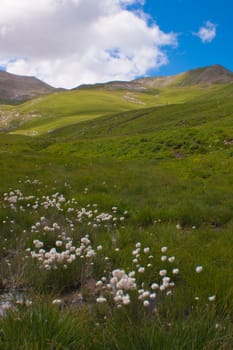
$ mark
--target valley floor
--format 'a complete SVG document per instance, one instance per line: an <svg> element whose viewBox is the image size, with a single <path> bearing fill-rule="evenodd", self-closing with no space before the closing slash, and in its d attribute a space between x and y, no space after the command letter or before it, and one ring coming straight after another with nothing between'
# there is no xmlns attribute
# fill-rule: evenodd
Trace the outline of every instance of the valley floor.
<svg viewBox="0 0 233 350"><path fill-rule="evenodd" d="M5 313L1 320L0 348L5 349L160 349L231 349L233 344L232 307L232 205L232 159L225 153L216 151L212 154L194 155L189 158L176 158L164 160L145 160L102 158L54 155L22 150L9 156L10 144L1 154L1 222L1 286L3 294L10 291L16 294L12 300L0 304ZM120 271L117 282L112 280L116 269ZM23 297L18 297L17 292L23 290ZM199 273L195 272L198 266L204 269Z"/></svg>
<svg viewBox="0 0 233 350"><path fill-rule="evenodd" d="M232 253L233 239L233 171L232 104L231 87L221 95L213 95L212 100L203 99L187 103L120 112L116 114L65 126L37 137L32 137L4 132L0 137L0 349L38 350L117 349L231 350L233 346L233 294L232 275L233 257Z"/></svg>

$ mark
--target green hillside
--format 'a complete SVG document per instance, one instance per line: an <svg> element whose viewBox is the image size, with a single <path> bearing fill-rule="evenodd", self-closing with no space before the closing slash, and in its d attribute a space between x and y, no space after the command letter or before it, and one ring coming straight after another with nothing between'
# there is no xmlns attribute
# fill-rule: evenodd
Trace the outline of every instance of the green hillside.
<svg viewBox="0 0 233 350"><path fill-rule="evenodd" d="M233 203L233 83L193 84L201 75L192 75L187 86L149 87L139 91L139 86L122 86L116 85L85 87L72 91L60 92L34 99L18 106L1 106L0 111L5 117L0 136L0 273L0 349L70 349L111 349L122 350L162 349L166 350L197 349L229 350L233 348L233 291L232 287Z"/></svg>
<svg viewBox="0 0 233 350"><path fill-rule="evenodd" d="M64 126L76 124L82 121L109 115L129 110L143 109L147 107L158 106L185 102L206 94L203 88L195 87L187 88L172 88L142 92L134 92L126 90L108 91L100 89L88 90L82 90L56 93L45 97L41 97L23 104L16 108L12 107L8 113L11 115L11 125L16 126L18 130L12 131L15 133L29 135L40 135ZM214 92L220 88L214 86L209 89Z"/></svg>
<svg viewBox="0 0 233 350"><path fill-rule="evenodd" d="M156 106L164 106L185 103L200 98L205 99L221 97L225 86L231 84L233 78L233 74L220 66L212 66L210 67L193 70L173 77L149 78L140 79L130 82L112 82L104 84L99 84L91 86L84 86L72 91L61 91L39 97L17 106L0 106L0 128L4 130L12 130L13 133L29 135L32 136L41 135L69 125L74 125L81 122L126 111L141 109Z"/></svg>
<svg viewBox="0 0 233 350"><path fill-rule="evenodd" d="M65 154L70 152L80 154L87 155L91 152L95 156L101 155L112 156L116 156L124 158L151 158L167 156L173 157L177 153L194 153L198 151L208 151L208 148L222 147L224 140L231 139L232 133L232 118L233 114L232 105L233 84L207 91L198 98L194 98L190 101L182 104L174 104L119 113L109 116L100 118L95 120L61 128L51 133L46 139L50 141L52 145L45 150L49 152L60 152Z"/></svg>

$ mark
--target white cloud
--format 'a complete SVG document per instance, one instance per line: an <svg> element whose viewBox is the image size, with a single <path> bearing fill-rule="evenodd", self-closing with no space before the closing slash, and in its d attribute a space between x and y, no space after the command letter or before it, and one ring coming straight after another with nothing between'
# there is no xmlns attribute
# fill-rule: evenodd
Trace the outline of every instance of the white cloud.
<svg viewBox="0 0 233 350"><path fill-rule="evenodd" d="M205 43L212 42L213 40L216 36L216 31L217 25L211 22L212 21L207 21L205 24L205 26L201 27L197 33L193 33L193 35L195 35L199 37L203 43Z"/></svg>
<svg viewBox="0 0 233 350"><path fill-rule="evenodd" d="M56 86L73 87L83 83L90 83L114 80L129 80L144 74L150 69L159 67L169 61L163 47L169 45L176 45L177 39L175 33L164 33L157 24L149 25L142 7L144 0L44 0L37 1L27 0L1 0L0 23L0 65L5 65L7 71L17 74L28 75L34 75L50 84ZM134 4L135 11L131 10Z"/></svg>

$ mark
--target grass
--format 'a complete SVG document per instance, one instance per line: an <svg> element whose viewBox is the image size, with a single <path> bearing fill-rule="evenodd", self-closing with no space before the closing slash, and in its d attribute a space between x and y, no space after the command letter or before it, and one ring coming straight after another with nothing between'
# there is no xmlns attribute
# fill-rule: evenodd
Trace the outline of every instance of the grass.
<svg viewBox="0 0 233 350"><path fill-rule="evenodd" d="M23 115L32 114L40 117L32 119L28 122L19 130L15 131L15 133L27 134L29 133L38 134L45 133L53 129L55 129L64 125L75 124L79 123L80 121L98 117L118 111L120 112L126 110L138 108L138 104L127 100L122 93L114 93L103 91L96 91L92 92L86 91L72 91L53 94L46 97L42 97L25 103L19 108L19 112Z"/></svg>
<svg viewBox="0 0 233 350"><path fill-rule="evenodd" d="M34 112L44 114L41 118L27 123L15 132L28 134L37 127L39 137L5 133L0 134L0 173L1 193L0 216L0 254L1 266L0 283L3 290L24 289L33 306L19 305L0 319L0 348L5 349L154 349L231 349L233 345L232 333L233 295L231 272L233 264L232 252L233 204L232 196L233 172L232 127L232 85L214 87L199 97L187 89L184 103L173 95L175 104L154 107L150 105L131 107L128 100L118 105L122 91L109 92L107 103L103 103L108 93L102 91L72 92L67 95L55 95L53 106L51 96L16 107L28 114L34 104ZM168 262L161 263L161 247L168 246L168 256L176 256L175 265L181 271L174 279L176 285L172 297L158 296L155 313L143 306L132 291L132 303L117 310L108 294L108 304L96 304L97 291L89 287L90 283L110 274L113 269L120 268L128 272L134 267L131 253L138 241L145 247L151 247L153 270L146 269L146 273L136 277L148 287L161 268L172 269ZM93 261L94 265L83 265L78 259L66 269L47 271L40 268L40 263L27 257L25 249L33 246L33 239L39 239L44 241L46 251L53 247L61 231L66 231L77 248L81 237L88 233L95 250L99 244L104 246ZM77 212L67 212L71 204L76 208L91 208L87 205L98 204L99 212L112 213L112 207L117 206L118 225L105 225L95 228L86 219L81 223L77 222ZM43 196L51 196L58 192L64 194L66 200L60 212L55 206L45 210L43 205L33 208L34 201L43 202ZM13 208L3 198L3 194L17 189L22 190L25 196L34 195L35 199L20 199L15 203L18 209L22 204L25 211ZM35 232L30 228L44 216L49 227L56 222L61 226L60 231ZM77 124L67 125L76 122L76 115L88 117L100 116L96 119L81 121ZM83 302L77 306L74 297L75 292L83 295ZM62 300L62 305L53 305L52 301L58 297ZM194 273L197 265L204 266L201 274ZM141 99L151 99L152 94L139 94ZM146 255L141 254L140 263L147 265ZM216 300L211 303L207 297L216 295ZM78 204L67 203L73 198ZM82 99L74 102L79 93ZM172 93L168 89L163 95ZM51 128L57 129L47 134Z"/></svg>
<svg viewBox="0 0 233 350"><path fill-rule="evenodd" d="M147 324L140 322L136 325L132 321L126 314L119 312L115 320L104 320L98 325L92 323L91 318L87 311L83 310L79 310L79 315L67 312L60 313L58 308L43 304L34 307L30 310L22 310L22 314L21 319L17 319L14 314L10 314L4 321L4 328L2 331L0 343L6 350L11 349L13 344L23 350L30 349L46 350L57 349L97 349L101 348L112 349L171 349L202 349L205 343L205 348L216 349L230 349L232 344L232 328L226 323L222 323L222 327L216 328L214 310L208 311L208 315L205 314L205 310L196 310L195 314L192 320L188 318L184 321L176 319L172 320L171 325L161 326L159 320L154 319L151 324ZM118 324L123 321L126 326L119 329ZM83 322L86 318L89 322ZM227 337L226 333L231 335ZM200 318L201 311L203 312Z"/></svg>
<svg viewBox="0 0 233 350"><path fill-rule="evenodd" d="M87 115L89 114L81 115L67 116L54 119L53 117L43 118L43 120L41 120L34 122L27 123L26 129L21 129L10 133L12 134L23 135L32 136L36 136L41 135L45 133L49 133L54 131L55 130L63 127L69 125L77 124L83 121L86 121L94 119L100 117L100 116L101 115L92 113L93 114Z"/></svg>
<svg viewBox="0 0 233 350"><path fill-rule="evenodd" d="M77 124L81 121L121 112L156 106L166 106L172 104L179 104L191 101L196 98L207 96L217 93L224 87L220 85L204 89L197 86L193 86L182 88L151 89L144 92L131 91L119 89L117 90L105 90L102 88L77 90L55 93L37 98L22 104L16 107L12 106L4 109L5 120L1 127L8 129L13 129L12 133L30 135L32 136L44 134L60 127Z"/></svg>

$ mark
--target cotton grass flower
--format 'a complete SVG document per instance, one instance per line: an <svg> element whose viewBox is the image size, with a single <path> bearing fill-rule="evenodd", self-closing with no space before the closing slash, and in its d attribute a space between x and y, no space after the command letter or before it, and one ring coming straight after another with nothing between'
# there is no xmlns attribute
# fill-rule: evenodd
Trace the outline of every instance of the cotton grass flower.
<svg viewBox="0 0 233 350"><path fill-rule="evenodd" d="M153 290L155 290L159 289L159 285L156 283L152 283L151 288Z"/></svg>
<svg viewBox="0 0 233 350"><path fill-rule="evenodd" d="M101 304L107 302L107 299L105 297L101 296L96 299L97 303Z"/></svg>
<svg viewBox="0 0 233 350"><path fill-rule="evenodd" d="M156 293L151 293L149 297L150 297L151 300L154 300L156 297Z"/></svg>
<svg viewBox="0 0 233 350"><path fill-rule="evenodd" d="M144 298L148 298L150 296L150 292L148 291L144 291L142 294L143 299Z"/></svg>
<svg viewBox="0 0 233 350"><path fill-rule="evenodd" d="M63 244L63 242L59 240L58 239L55 243L57 247L61 247Z"/></svg>
<svg viewBox="0 0 233 350"><path fill-rule="evenodd" d="M149 254L150 249L151 248L147 247L143 249L143 252L147 254L148 252Z"/></svg>
<svg viewBox="0 0 233 350"><path fill-rule="evenodd" d="M196 273L201 273L203 271L203 267L201 266L197 266L195 269Z"/></svg>
<svg viewBox="0 0 233 350"><path fill-rule="evenodd" d="M145 300L143 303L144 307L149 307L150 303L148 300Z"/></svg>
<svg viewBox="0 0 233 350"><path fill-rule="evenodd" d="M38 240L33 240L33 245L34 243L35 248L39 249L43 247L44 245L44 243Z"/></svg>
<svg viewBox="0 0 233 350"><path fill-rule="evenodd" d="M34 240L33 250L27 249L27 256L36 259L40 268L55 274L59 274L62 269L71 269L72 263L85 265L83 270L89 274L84 276L85 280L91 276L92 270L91 265L95 264L95 257L99 255L106 265L104 270L105 275L95 283L96 287L95 293L99 293L96 302L100 304L105 303L109 300L114 303L117 308L123 307L134 301L136 295L144 307L154 306L154 300L158 294L159 300L163 300L164 296L168 296L172 293L171 289L176 285L167 274L172 273L174 276L180 272L178 268L171 269L171 264L168 270L164 269L167 265L166 261L172 264L175 260L174 256L167 257L168 246L164 246L159 250L163 253L159 257L165 266L154 259L153 255L149 255L152 248L148 246L143 247L141 243L137 242L134 247L131 257L136 271L130 271L129 266L124 269L118 266L114 266L113 272L109 271L109 258L102 255L101 251L103 247L100 244L93 250L90 236L86 235L77 242L77 235L74 236L72 230L82 231L84 227L87 233L94 231L93 228L100 229L109 230L110 234L114 237L112 250L118 251L115 228L122 227L123 222L128 218L126 210L123 217L121 210L113 206L110 213L99 211L96 204L88 203L86 206L80 207L75 199L71 199L67 201L63 194L57 192L51 195L44 195L40 197L32 196L25 196L18 190L11 190L11 193L6 193L4 196L5 205L7 201L9 209L16 211L27 211L30 213L35 212L40 219L33 223L31 230L34 238L37 233L40 239ZM196 273L200 273L204 268L201 266L196 266ZM54 299L53 304L58 305L63 302L59 299ZM209 297L210 302L215 301L215 294ZM8 217L4 221L6 226L11 221ZM49 209L47 216L40 216ZM50 238L55 240L52 245ZM86 186L85 190L87 193L88 189ZM81 225L81 230L79 230L79 225ZM44 243L42 237L45 236ZM163 298L159 298L163 293ZM68 272L63 271L64 275ZM157 267L154 263L158 263Z"/></svg>
<svg viewBox="0 0 233 350"><path fill-rule="evenodd" d="M144 267L140 267L138 270L139 273L144 273L145 272L145 268Z"/></svg>
<svg viewBox="0 0 233 350"><path fill-rule="evenodd" d="M168 258L168 260L171 264L172 263L175 261L175 256L172 256Z"/></svg>
<svg viewBox="0 0 233 350"><path fill-rule="evenodd" d="M166 276L167 272L167 270L163 269L159 271L159 275L162 276Z"/></svg>
<svg viewBox="0 0 233 350"><path fill-rule="evenodd" d="M125 306L126 305L130 304L131 300L130 302L130 298L128 294L122 297L122 302Z"/></svg>
<svg viewBox="0 0 233 350"><path fill-rule="evenodd" d="M211 303L212 302L215 301L216 297L214 294L213 296L209 296L208 299Z"/></svg>

